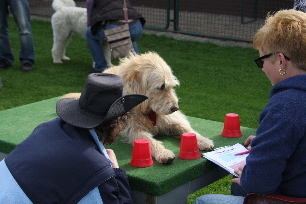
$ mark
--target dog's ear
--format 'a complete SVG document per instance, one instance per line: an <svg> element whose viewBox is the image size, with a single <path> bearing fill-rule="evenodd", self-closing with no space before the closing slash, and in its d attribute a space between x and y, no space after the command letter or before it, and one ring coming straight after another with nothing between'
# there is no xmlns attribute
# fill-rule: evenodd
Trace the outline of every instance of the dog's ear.
<svg viewBox="0 0 306 204"><path fill-rule="evenodd" d="M146 87L146 83L143 83L144 79L141 72L136 69L132 68L134 69L130 69L130 71L125 73L122 77L123 78L125 83L124 85L124 89L127 94L140 94L148 96L147 93ZM146 100L137 106L142 113L145 113L149 104L149 100Z"/></svg>
<svg viewBox="0 0 306 204"><path fill-rule="evenodd" d="M146 93L146 88L145 84L143 84L142 80L143 80L141 72L139 72L136 70L131 70L131 72L127 73L123 78L125 82L125 88L127 92L127 93L132 94L141 94L145 95Z"/></svg>

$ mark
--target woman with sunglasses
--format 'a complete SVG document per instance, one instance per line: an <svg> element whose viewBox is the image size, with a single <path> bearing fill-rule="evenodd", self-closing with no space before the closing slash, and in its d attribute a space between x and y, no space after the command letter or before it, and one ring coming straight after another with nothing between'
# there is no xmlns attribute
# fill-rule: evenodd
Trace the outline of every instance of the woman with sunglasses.
<svg viewBox="0 0 306 204"><path fill-rule="evenodd" d="M260 69L261 68L271 82L272 88L270 95L270 100L261 113L259 120L259 126L255 136L251 136L246 140L245 145L249 145L250 152L246 160L246 165L242 168L235 172L240 176L232 180L232 195L224 195L210 194L199 197L193 204L229 204L242 204L246 195L250 193L265 194L279 194L289 196L306 198L306 73L306 14L300 11L297 11L293 10L282 10L272 15L268 15L265 24L256 34L253 41L254 48L259 51L260 57L254 61Z"/></svg>

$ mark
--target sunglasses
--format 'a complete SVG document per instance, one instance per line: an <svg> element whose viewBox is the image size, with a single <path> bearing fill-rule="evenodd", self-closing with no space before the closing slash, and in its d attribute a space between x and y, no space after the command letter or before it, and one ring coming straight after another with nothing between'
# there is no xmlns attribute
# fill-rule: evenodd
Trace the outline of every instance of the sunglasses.
<svg viewBox="0 0 306 204"><path fill-rule="evenodd" d="M257 65L259 68L263 68L264 61L262 60L269 57L275 54L282 53L280 52L273 52L275 53L270 53L261 57L258 58L253 61L257 64ZM285 59L289 61L290 61L290 58L284 55Z"/></svg>

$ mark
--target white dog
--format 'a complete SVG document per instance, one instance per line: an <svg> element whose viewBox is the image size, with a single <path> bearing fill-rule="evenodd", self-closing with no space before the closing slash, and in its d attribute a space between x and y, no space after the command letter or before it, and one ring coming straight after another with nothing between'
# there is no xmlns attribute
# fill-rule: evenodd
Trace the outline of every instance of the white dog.
<svg viewBox="0 0 306 204"><path fill-rule="evenodd" d="M55 11L51 18L51 22L53 31L53 42L52 55L54 63L62 63L62 60L70 60L70 58L65 55L66 48L73 34L78 34L84 38L86 38L87 22L87 8L76 7L74 0L53 0L52 7ZM107 67L112 67L111 58L111 54L109 44L103 41L102 46L104 51L104 55L107 63Z"/></svg>
<svg viewBox="0 0 306 204"><path fill-rule="evenodd" d="M135 55L131 54L127 57L120 60L120 66L112 67L104 71L106 73L110 73L120 75L124 80L124 91L128 94L142 94L148 96L148 99L131 110L131 117L128 121L127 128L120 134L128 143L133 144L136 139L146 139L150 141L152 156L160 163L171 163L175 156L173 152L165 148L160 141L155 140L153 135L169 135L180 136L184 133L195 133L197 139L199 150L209 150L213 149L213 142L210 140L202 136L193 129L183 113L179 111L178 99L173 87L179 85L179 82L173 74L171 69L165 61L156 53L150 52L140 55ZM80 94L66 94L65 98L78 98Z"/></svg>

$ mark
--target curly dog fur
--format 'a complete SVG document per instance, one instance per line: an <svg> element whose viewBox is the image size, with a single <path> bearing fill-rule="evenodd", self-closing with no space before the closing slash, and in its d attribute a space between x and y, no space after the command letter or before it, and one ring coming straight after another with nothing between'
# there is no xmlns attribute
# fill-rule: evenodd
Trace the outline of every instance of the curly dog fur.
<svg viewBox="0 0 306 204"><path fill-rule="evenodd" d="M128 94L142 94L148 96L148 100L145 101L131 110L131 117L128 121L127 128L120 134L129 144L133 144L136 139L146 139L150 141L152 156L160 163L171 163L175 159L175 155L172 151L165 148L162 143L154 138L154 135L167 135L180 136L184 133L195 133L197 139L199 150L212 150L214 145L212 141L202 136L191 127L189 122L184 114L179 109L177 96L175 92L174 87L179 85L179 82L173 74L171 69L165 61L156 53L152 52L149 52L144 54L138 55L131 54L127 57L120 60L119 66L112 67L104 71L106 73L110 73L120 75L124 80L124 91ZM66 97L80 97L75 94L63 96Z"/></svg>

